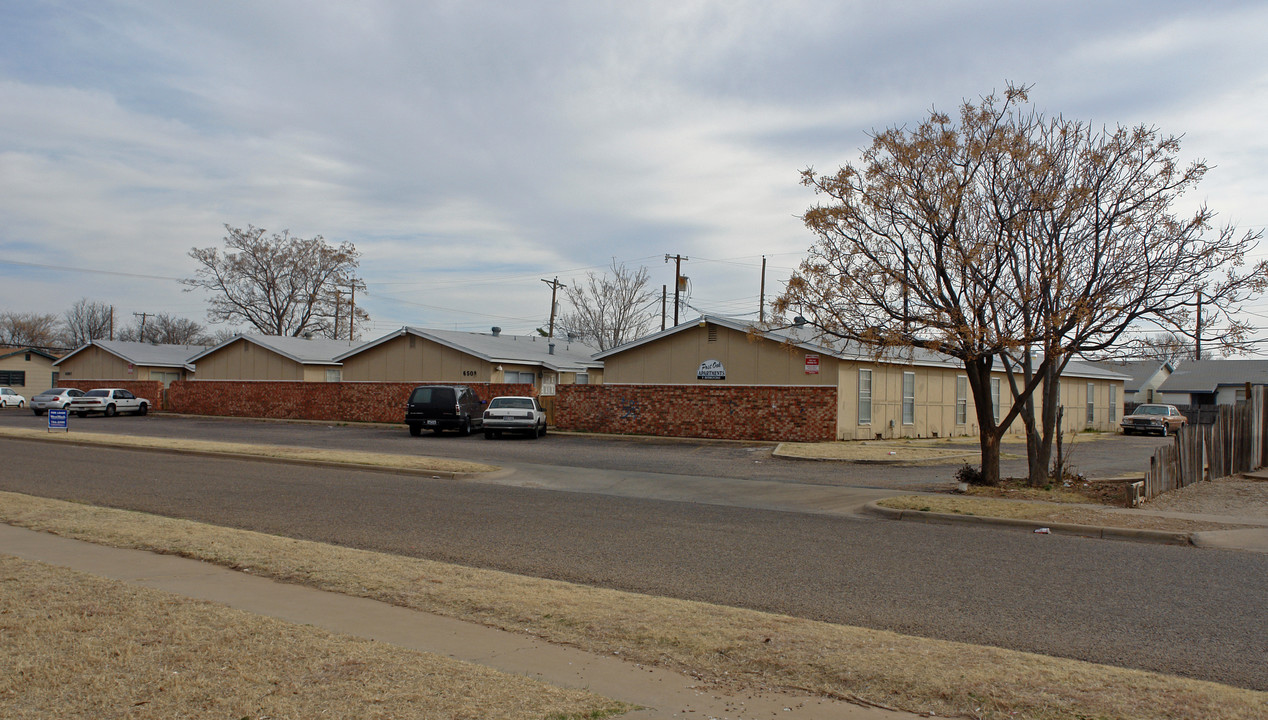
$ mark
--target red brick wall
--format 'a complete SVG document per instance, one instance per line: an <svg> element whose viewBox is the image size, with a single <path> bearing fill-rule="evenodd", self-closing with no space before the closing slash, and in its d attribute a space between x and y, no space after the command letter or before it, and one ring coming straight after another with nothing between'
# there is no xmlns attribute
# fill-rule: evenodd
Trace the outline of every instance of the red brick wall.
<svg viewBox="0 0 1268 720"><path fill-rule="evenodd" d="M85 391L100 388L119 388L128 390L138 397L145 398L151 402L151 410L164 409L164 389L161 381L94 380L71 380L59 377L58 387L79 389Z"/></svg>
<svg viewBox="0 0 1268 720"><path fill-rule="evenodd" d="M799 441L832 441L836 438L837 390L832 386L796 386L780 387L756 386L600 385L559 385L557 389L554 422L559 429L591 432L750 440Z"/></svg>
<svg viewBox="0 0 1268 720"><path fill-rule="evenodd" d="M394 383L390 382L348 382L330 383L287 381L194 381L173 381L168 390L169 410L181 413L238 417L403 423L406 402L412 389L427 382ZM531 384L510 384L466 383L485 401L500 395L535 395Z"/></svg>

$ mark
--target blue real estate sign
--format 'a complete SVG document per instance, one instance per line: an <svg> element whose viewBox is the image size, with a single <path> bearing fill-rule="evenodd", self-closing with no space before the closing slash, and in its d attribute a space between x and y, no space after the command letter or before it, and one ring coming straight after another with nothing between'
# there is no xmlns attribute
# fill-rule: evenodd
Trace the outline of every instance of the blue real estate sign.
<svg viewBox="0 0 1268 720"><path fill-rule="evenodd" d="M63 430L68 432L68 411L64 409L50 409L48 412L48 428L50 431L56 429Z"/></svg>

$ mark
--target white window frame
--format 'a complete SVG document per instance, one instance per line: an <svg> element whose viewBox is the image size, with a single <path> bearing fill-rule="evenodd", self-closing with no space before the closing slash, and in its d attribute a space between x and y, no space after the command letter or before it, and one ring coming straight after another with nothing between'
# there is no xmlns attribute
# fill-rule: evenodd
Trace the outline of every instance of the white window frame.
<svg viewBox="0 0 1268 720"><path fill-rule="evenodd" d="M1089 381L1086 385L1086 405L1087 413L1086 422L1089 427L1095 424L1095 384Z"/></svg>
<svg viewBox="0 0 1268 720"><path fill-rule="evenodd" d="M968 381L967 376L961 375L956 375L956 396L955 423L958 425L967 425L967 420Z"/></svg>
<svg viewBox="0 0 1268 720"><path fill-rule="evenodd" d="M1113 423L1117 421L1117 387L1111 383L1109 386L1109 422Z"/></svg>
<svg viewBox="0 0 1268 720"><path fill-rule="evenodd" d="M1001 382L1001 378L991 378L990 383L991 397L994 421L998 425L1000 418Z"/></svg>
<svg viewBox="0 0 1268 720"><path fill-rule="evenodd" d="M904 372L902 380L903 384L902 413L902 421L903 425L915 425L915 372Z"/></svg>
<svg viewBox="0 0 1268 720"><path fill-rule="evenodd" d="M337 368L333 369L327 369L325 372L325 382L341 382L341 369Z"/></svg>
<svg viewBox="0 0 1268 720"><path fill-rule="evenodd" d="M873 379L872 370L868 369L860 369L858 381L858 425L870 425L872 421L872 383Z"/></svg>

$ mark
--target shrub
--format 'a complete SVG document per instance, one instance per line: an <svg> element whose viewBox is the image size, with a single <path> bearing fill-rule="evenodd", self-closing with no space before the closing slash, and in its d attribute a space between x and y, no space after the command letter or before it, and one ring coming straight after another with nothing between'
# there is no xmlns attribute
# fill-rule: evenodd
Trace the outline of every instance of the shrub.
<svg viewBox="0 0 1268 720"><path fill-rule="evenodd" d="M983 475L979 467L966 463L956 472L955 477L957 481L973 485L980 486L985 484Z"/></svg>

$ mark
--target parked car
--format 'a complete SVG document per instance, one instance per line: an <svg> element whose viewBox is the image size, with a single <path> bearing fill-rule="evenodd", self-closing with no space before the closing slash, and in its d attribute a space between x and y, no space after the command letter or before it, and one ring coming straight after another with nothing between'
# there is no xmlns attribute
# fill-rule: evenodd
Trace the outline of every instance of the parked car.
<svg viewBox="0 0 1268 720"><path fill-rule="evenodd" d="M89 414L98 412L108 417L124 412L133 413L137 415L146 415L150 404L147 399L137 397L127 390L118 388L105 388L101 389L93 389L71 400L70 410L81 418L85 417Z"/></svg>
<svg viewBox="0 0 1268 720"><path fill-rule="evenodd" d="M547 429L546 413L537 398L525 396L502 396L491 399L484 413L484 435L487 440L506 432L513 432L527 434L535 438L546 435Z"/></svg>
<svg viewBox="0 0 1268 720"><path fill-rule="evenodd" d="M406 409L406 421L411 435L419 436L424 428L433 430L437 435L445 430L456 430L463 435L468 435L476 428L483 427L483 402L471 387L464 385L427 385L416 387L411 393Z"/></svg>
<svg viewBox="0 0 1268 720"><path fill-rule="evenodd" d="M69 409L72 399L84 395L83 391L72 388L51 388L31 397L30 406L36 416L43 415L48 409Z"/></svg>
<svg viewBox="0 0 1268 720"><path fill-rule="evenodd" d="M21 408L25 406L26 398L15 391L8 387L0 387L0 407L9 407L11 406Z"/></svg>
<svg viewBox="0 0 1268 720"><path fill-rule="evenodd" d="M1124 434L1129 435L1137 432L1144 433L1158 433L1164 437L1178 430L1187 424L1187 419L1174 405L1158 404L1144 404L1137 407L1132 414L1125 416L1120 423Z"/></svg>

